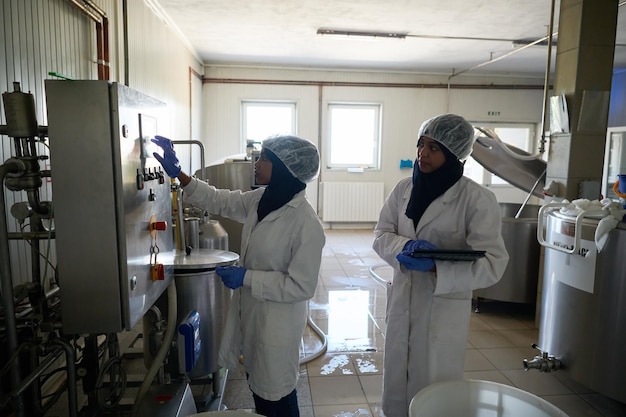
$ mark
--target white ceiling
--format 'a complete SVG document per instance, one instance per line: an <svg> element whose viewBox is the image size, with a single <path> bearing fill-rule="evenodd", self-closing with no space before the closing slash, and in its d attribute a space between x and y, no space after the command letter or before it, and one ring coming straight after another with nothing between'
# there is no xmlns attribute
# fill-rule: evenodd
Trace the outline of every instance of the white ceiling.
<svg viewBox="0 0 626 417"><path fill-rule="evenodd" d="M502 74L543 76L546 70L547 46L530 46L516 53L512 41L522 39L534 41L547 36L550 22L551 0L527 0L521 1L499 0L151 0L180 31L206 65L244 65L310 68L374 70L449 74L471 71L476 74ZM320 28L375 32L406 32L406 39L381 39L369 40L353 37L319 36L316 31ZM626 67L626 14L620 6L615 63L616 68ZM553 32L558 32L559 1L555 0ZM551 70L554 71L555 48L553 48Z"/></svg>

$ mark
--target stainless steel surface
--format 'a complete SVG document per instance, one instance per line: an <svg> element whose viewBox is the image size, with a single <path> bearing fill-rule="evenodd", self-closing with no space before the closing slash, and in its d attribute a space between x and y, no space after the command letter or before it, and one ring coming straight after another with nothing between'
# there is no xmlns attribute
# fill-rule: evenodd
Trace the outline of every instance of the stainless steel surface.
<svg viewBox="0 0 626 417"><path fill-rule="evenodd" d="M199 237L199 233L200 219L196 217L186 217L184 220L185 230L184 228L185 244L186 247L190 247L194 250L200 249Z"/></svg>
<svg viewBox="0 0 626 417"><path fill-rule="evenodd" d="M208 179L208 183L218 188L224 189L248 191L252 189L252 182L254 170L253 161L235 158L230 158L220 163L206 167L206 174ZM234 221L225 217L210 213L211 219L217 220L226 231L228 235L228 242L229 250L240 253L241 247L241 242L242 224ZM198 175L199 171L195 173Z"/></svg>
<svg viewBox="0 0 626 417"><path fill-rule="evenodd" d="M191 311L196 310L200 315L200 327L201 349L200 356L196 364L189 374L189 378L204 378L220 369L217 360L218 351L225 323L226 315L232 292L225 286L215 272L215 267L231 265L237 262L239 257L236 253L220 250L202 249L198 251L192 251L191 255L178 254L173 258L174 276L177 293L177 320L181 322ZM158 304L165 315L167 310L167 305L163 297Z"/></svg>
<svg viewBox="0 0 626 417"><path fill-rule="evenodd" d="M511 184L527 192L531 192L535 196L543 198L542 192L545 185L545 178L546 162L540 159L533 159L529 161L520 160L513 157L506 152L501 144L492 138L481 136L474 144L471 156L485 168L492 173L502 178ZM528 156L531 155L522 150L511 145L505 145L512 151L522 156Z"/></svg>
<svg viewBox="0 0 626 417"><path fill-rule="evenodd" d="M177 250L173 257L169 254L163 258L163 263L174 268L175 273L197 270L215 269L218 266L231 265L239 260L239 255L233 252L223 250L211 249L200 249L199 251L195 251L187 255Z"/></svg>
<svg viewBox="0 0 626 417"><path fill-rule="evenodd" d="M205 167L205 152L203 143L201 141L193 140L174 140L171 142L175 145L178 144L182 144L197 145L200 150L200 164L201 162L200 176L197 177L203 180L207 179L206 178Z"/></svg>
<svg viewBox="0 0 626 417"><path fill-rule="evenodd" d="M200 248L229 250L229 235L221 224L221 223L216 220L208 220L200 225L199 240L200 244Z"/></svg>
<svg viewBox="0 0 626 417"><path fill-rule="evenodd" d="M626 385L623 380L626 373L626 332L626 304L623 299L626 286L626 256L626 223L621 223L609 233L607 242L600 254L596 251L594 237L598 220L582 219L580 230L580 248L572 255L549 247L545 251L544 277L538 348L562 361L564 369L558 372L567 372L574 380L591 389L626 404ZM557 247L571 247L574 242L575 225L573 218L554 212L547 215L546 232L546 241Z"/></svg>
<svg viewBox="0 0 626 417"><path fill-rule="evenodd" d="M238 189L244 191L248 191L252 189L253 168L253 164L251 160L237 159L226 159L224 162L206 167L206 174L209 183L219 188L231 189L232 190ZM201 175L201 170L195 172L196 176Z"/></svg>
<svg viewBox="0 0 626 417"><path fill-rule="evenodd" d="M160 166L152 156L148 137L155 134L165 109L164 103L122 85L103 81L68 81L46 80L46 85L53 193L63 329L67 333L105 333L131 329L165 290L173 275L173 267L165 266L164 280L152 282L150 271L150 249L152 241L149 225L151 217L169 224L172 216L169 181L147 180L141 190L137 186L138 173L146 169L154 173ZM171 229L155 233L159 250L158 261L174 249Z"/></svg>
<svg viewBox="0 0 626 417"><path fill-rule="evenodd" d="M501 230L505 245L510 257L507 267L500 281L494 285L490 287L474 291L474 296L489 299L508 302L525 303L536 303L540 254L540 246L536 239L537 221L537 215L540 206L534 205L525 205L520 214L519 218L514 218L520 209L520 204L506 203L500 203L501 213L503 217Z"/></svg>
<svg viewBox="0 0 626 417"><path fill-rule="evenodd" d="M190 218L198 218L199 223L197 232L198 248L207 249L212 249L229 250L229 239L228 234L219 221L210 219L209 214L202 209L194 206L189 206L184 209L185 221Z"/></svg>
<svg viewBox="0 0 626 417"><path fill-rule="evenodd" d="M5 109L4 112L6 119L6 135L16 138L31 138L37 136L39 132L34 99L33 95L29 93L25 93L21 92L20 83L14 82L14 92L6 92L2 94L2 98Z"/></svg>

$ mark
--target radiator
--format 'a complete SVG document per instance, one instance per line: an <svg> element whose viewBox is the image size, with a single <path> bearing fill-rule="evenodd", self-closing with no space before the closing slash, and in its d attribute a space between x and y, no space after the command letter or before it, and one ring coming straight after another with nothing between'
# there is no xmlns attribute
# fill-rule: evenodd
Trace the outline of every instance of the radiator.
<svg viewBox="0 0 626 417"><path fill-rule="evenodd" d="M322 197L323 201L322 210L322 220L326 222L374 222L378 221L380 211L384 202L384 183L380 182L322 182Z"/></svg>

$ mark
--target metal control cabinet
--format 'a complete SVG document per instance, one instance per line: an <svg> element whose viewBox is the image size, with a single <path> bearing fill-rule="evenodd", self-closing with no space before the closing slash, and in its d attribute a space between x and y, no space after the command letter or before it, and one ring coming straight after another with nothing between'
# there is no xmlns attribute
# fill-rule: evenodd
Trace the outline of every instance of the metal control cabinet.
<svg viewBox="0 0 626 417"><path fill-rule="evenodd" d="M46 89L54 217L63 331L68 334L85 333L95 334L130 330L166 289L173 276L171 261L174 249L173 236L170 227L172 216L170 181L152 155L154 145L150 141L163 121L166 109L164 103L120 84L91 80L78 81L46 80ZM155 263L154 254L158 251L155 262L166 264L162 269L161 279L153 280L151 264ZM150 227L155 221L167 223L167 230L150 232Z"/></svg>

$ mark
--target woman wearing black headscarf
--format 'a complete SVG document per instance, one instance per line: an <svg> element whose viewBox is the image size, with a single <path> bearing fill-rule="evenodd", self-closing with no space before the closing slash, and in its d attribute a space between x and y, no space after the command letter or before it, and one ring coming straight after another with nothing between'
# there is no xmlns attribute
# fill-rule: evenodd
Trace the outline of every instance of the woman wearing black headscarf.
<svg viewBox="0 0 626 417"><path fill-rule="evenodd" d="M217 189L182 172L170 141L159 136L154 141L165 151L163 156L155 154L169 176L178 178L184 187L184 201L203 208L210 213L220 215L243 223L240 266L219 267L215 270L226 286L234 290L219 353L219 365L237 371L241 355L258 414L273 417L299 417L296 387L299 372L300 344L307 320L307 303L315 294L325 238L320 220L305 196L306 184L317 176L319 169L319 153L312 143L294 136L280 136L264 140L260 157L255 166L256 184L267 186L246 192Z"/></svg>
<svg viewBox="0 0 626 417"><path fill-rule="evenodd" d="M375 229L374 249L394 270L393 281L387 288L387 307L383 378L383 412L390 417L406 417L411 400L419 390L435 382L451 379L462 379L471 307L472 290L493 285L500 279L507 265L508 257L501 234L501 217L498 204L492 192L463 176L463 160L470 155L474 139L474 129L463 117L451 114L442 114L423 123L418 134L417 156L412 177L400 181L386 200ZM427 258L415 258L411 255L414 250L432 250L436 249L485 250L485 256L474 261L457 262Z"/></svg>

